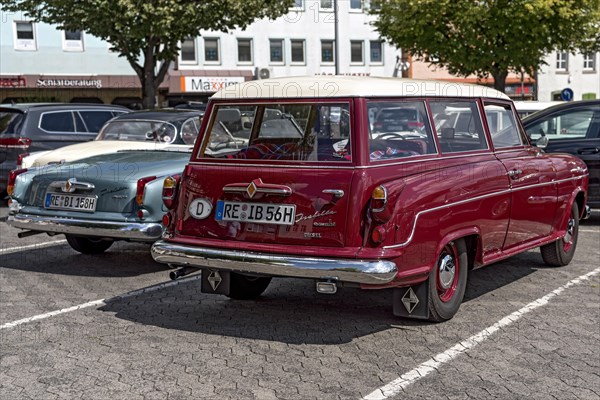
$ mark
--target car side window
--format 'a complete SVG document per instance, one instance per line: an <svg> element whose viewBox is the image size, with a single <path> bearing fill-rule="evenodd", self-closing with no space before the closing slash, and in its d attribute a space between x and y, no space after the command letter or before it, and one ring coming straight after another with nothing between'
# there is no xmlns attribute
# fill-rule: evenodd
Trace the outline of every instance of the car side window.
<svg viewBox="0 0 600 400"><path fill-rule="evenodd" d="M577 110L570 110L557 114L550 115L528 128L527 132L533 140L538 139L545 134L549 139L570 138L585 138L594 115L593 109L579 109Z"/></svg>
<svg viewBox="0 0 600 400"><path fill-rule="evenodd" d="M40 120L40 128L46 132L57 133L71 133L75 132L75 126L73 116L71 111L66 111L62 112L50 112L42 114Z"/></svg>
<svg viewBox="0 0 600 400"><path fill-rule="evenodd" d="M199 131L199 124L200 123L196 122L197 117L186 120L183 124L181 130L181 138L185 144L193 145L198 135Z"/></svg>
<svg viewBox="0 0 600 400"><path fill-rule="evenodd" d="M503 148L510 147L521 146L527 142L518 124L514 113L509 105L489 104L486 103L484 107L486 117L493 144L495 148Z"/></svg>
<svg viewBox="0 0 600 400"><path fill-rule="evenodd" d="M80 111L78 112L86 126L88 132L94 133L98 133L103 125L109 120L114 117L111 111L91 111Z"/></svg>
<svg viewBox="0 0 600 400"><path fill-rule="evenodd" d="M452 153L479 150L488 148L478 107L476 100L440 101L435 100L429 102L434 120L435 128L440 145L442 153Z"/></svg>

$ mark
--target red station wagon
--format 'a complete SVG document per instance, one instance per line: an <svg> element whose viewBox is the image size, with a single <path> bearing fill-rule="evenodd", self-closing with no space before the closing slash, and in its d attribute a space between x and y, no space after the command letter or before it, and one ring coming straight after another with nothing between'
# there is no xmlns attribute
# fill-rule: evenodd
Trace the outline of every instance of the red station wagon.
<svg viewBox="0 0 600 400"><path fill-rule="evenodd" d="M558 267L570 263L576 249L579 220L589 213L586 203L588 172L584 162L567 154L546 154L530 144L508 96L487 87L442 82L379 78L326 76L252 81L226 88L211 98L191 160L182 175L166 178L162 199L169 210L163 221L165 228L162 240L152 245L154 260L184 267L171 275L175 278L202 269L202 292L223 294L235 299L252 299L262 294L273 277L314 278L319 293L335 293L339 286L357 286L363 289L394 289L393 312L399 316L443 321L455 316L464 296L468 271L539 246L545 263ZM383 130L376 119L383 111L410 110L410 121L400 120L409 113L389 113ZM453 122L459 113L462 123Z"/></svg>

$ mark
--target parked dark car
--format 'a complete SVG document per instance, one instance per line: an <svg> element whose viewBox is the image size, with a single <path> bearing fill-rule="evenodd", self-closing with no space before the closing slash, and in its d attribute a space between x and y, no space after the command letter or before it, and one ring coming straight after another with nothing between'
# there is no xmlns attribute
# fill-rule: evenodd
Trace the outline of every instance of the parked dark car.
<svg viewBox="0 0 600 400"><path fill-rule="evenodd" d="M15 169L20 155L37 151L45 151L80 142L94 140L104 123L118 115L129 112L128 108L112 105L64 103L30 103L28 104L0 105L0 193L5 192L9 171Z"/></svg>
<svg viewBox="0 0 600 400"><path fill-rule="evenodd" d="M577 156L585 162L589 171L589 182L588 205L593 208L600 208L600 100L593 100L589 101L578 101L565 103L554 106L533 114L523 120L523 125L533 142L540 145L540 138L544 135L548 141L546 146L541 145L546 152L554 153L558 152L569 153Z"/></svg>

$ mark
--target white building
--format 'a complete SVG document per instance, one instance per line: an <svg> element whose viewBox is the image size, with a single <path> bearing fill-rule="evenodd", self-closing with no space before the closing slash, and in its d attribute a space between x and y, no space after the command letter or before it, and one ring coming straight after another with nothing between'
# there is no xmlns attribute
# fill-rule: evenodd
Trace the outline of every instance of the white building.
<svg viewBox="0 0 600 400"><path fill-rule="evenodd" d="M600 98L600 86L599 53L583 54L580 53L554 52L547 56L545 60L548 65L542 67L538 73L537 79L538 85L538 101L596 99ZM571 99L560 97L563 91L568 98L572 90L573 95Z"/></svg>
<svg viewBox="0 0 600 400"><path fill-rule="evenodd" d="M287 14L273 21L266 19L256 21L244 30L239 29L228 32L201 31L199 36L183 41L181 53L159 89L159 100L164 106L190 100L206 101L211 94L225 85L253 79L272 77L327 74L389 76L394 74L400 52L383 42L370 23L375 19L366 12L370 0L338 0L338 24L335 23L334 0L296 0ZM109 44L82 31L65 32L52 25L32 22L25 14L0 11L3 23L0 27L0 102L15 101L67 101L114 102L131 105L139 104L141 94L139 80L126 60L109 51Z"/></svg>
<svg viewBox="0 0 600 400"><path fill-rule="evenodd" d="M169 97L170 102L186 99L199 98L206 95L206 88L217 87L250 79L262 79L270 77L309 75L335 75L376 76L393 76L400 56L400 51L381 40L371 23L376 18L367 14L368 1L362 0L338 0L338 24L335 23L334 0L296 0L289 13L273 21L266 19L257 21L244 30L237 29L226 33L210 31L201 31L199 36L185 41L175 69L170 72Z"/></svg>

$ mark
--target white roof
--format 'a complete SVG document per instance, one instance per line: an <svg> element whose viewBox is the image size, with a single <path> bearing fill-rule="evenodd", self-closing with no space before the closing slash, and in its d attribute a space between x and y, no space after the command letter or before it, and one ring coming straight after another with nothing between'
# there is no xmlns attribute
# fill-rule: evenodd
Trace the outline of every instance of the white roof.
<svg viewBox="0 0 600 400"><path fill-rule="evenodd" d="M213 95L213 99L247 99L337 97L381 97L404 96L427 97L481 97L503 99L510 99L506 95L490 87L451 82L428 80L415 80L399 78L381 77L335 76L302 76L248 81L243 83L230 85Z"/></svg>

